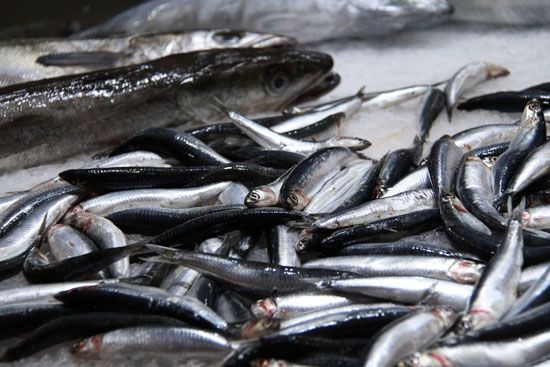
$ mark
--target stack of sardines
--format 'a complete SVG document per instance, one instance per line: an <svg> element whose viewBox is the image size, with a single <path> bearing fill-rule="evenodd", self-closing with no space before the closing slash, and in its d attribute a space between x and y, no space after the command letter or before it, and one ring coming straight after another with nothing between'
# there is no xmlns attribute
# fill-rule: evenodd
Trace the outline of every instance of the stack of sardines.
<svg viewBox="0 0 550 367"><path fill-rule="evenodd" d="M0 199L0 271L5 275L22 272L30 285L0 290L0 337L14 339L2 351L1 361L18 361L50 348L68 348L77 358L147 361L175 364L196 358L234 366L536 366L550 357L550 149L541 102L528 100L519 123L485 125L438 138L422 160L422 151L432 122L446 106L449 117L461 93L481 81L508 74L504 68L488 63L473 63L459 70L440 91L437 85L419 85L395 90L355 95L258 119L251 114L277 112L294 101L317 97L325 88L332 64L329 55L295 50L240 50L203 51L187 57L25 84L4 89L2 118L10 122L42 123L45 115L56 129L29 147L24 142L40 131L30 131L3 151L3 169L63 157L70 150L89 149L125 135L138 125L144 128L88 167L64 171L58 177L26 191ZM412 146L390 152L377 161L360 152L371 144L365 139L334 134L338 124L361 108L384 108L423 94L419 135ZM169 111L176 106L190 119L223 122L184 130L163 127L180 115ZM43 155L50 140L64 137L55 157ZM65 125L81 120L84 127L67 137ZM112 130L87 131L87 117ZM54 93L66 93L87 87L65 100ZM192 60L178 69L173 65L182 60ZM77 98L86 98L86 105L74 105ZM211 62L224 63L219 71Z"/></svg>

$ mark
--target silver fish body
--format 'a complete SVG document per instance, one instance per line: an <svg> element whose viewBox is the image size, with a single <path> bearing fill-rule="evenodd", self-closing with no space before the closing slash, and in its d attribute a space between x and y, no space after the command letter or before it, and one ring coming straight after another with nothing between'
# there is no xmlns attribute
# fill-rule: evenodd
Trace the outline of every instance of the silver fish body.
<svg viewBox="0 0 550 367"><path fill-rule="evenodd" d="M143 326L120 329L91 337L80 342L71 348L71 353L78 357L96 359L115 359L125 356L124 358L140 358L154 356L160 356L174 360L185 360L195 358L203 360L219 360L227 356L233 349L229 341L219 334L192 328Z"/></svg>
<svg viewBox="0 0 550 367"><path fill-rule="evenodd" d="M490 124L464 130L452 136L452 137L456 144L466 152L483 146L507 142L512 140L517 133L518 126L514 124Z"/></svg>
<svg viewBox="0 0 550 367"><path fill-rule="evenodd" d="M496 323L512 306L516 299L516 291L519 281L521 273L521 268L523 264L523 239L521 225L517 220L511 220L504 240L486 268L483 275L478 284L470 302L467 310L461 321L461 328L464 330L475 330Z"/></svg>
<svg viewBox="0 0 550 367"><path fill-rule="evenodd" d="M402 359L426 348L430 346L438 340L452 325L457 318L457 314L449 309L441 308L422 310L398 320L385 328L375 340L366 358L364 367L393 367ZM414 335L414 338L410 338L409 335Z"/></svg>
<svg viewBox="0 0 550 367"><path fill-rule="evenodd" d="M474 284L478 281L484 266L471 261L433 256L396 256L370 255L368 256L350 256L328 257L310 261L303 265L307 268L317 268L332 269L346 271L370 277L411 276L418 276L452 281L469 284Z"/></svg>
<svg viewBox="0 0 550 367"><path fill-rule="evenodd" d="M126 246L127 242L124 233L119 229L109 220L100 216L88 212L78 207L67 213L64 219L64 223L68 224L77 228L92 239L97 246L105 249L109 248L122 247ZM130 266L128 256L110 265L109 268L111 275L116 278L124 278L130 276Z"/></svg>
<svg viewBox="0 0 550 367"><path fill-rule="evenodd" d="M397 195L407 191L426 189L430 189L432 186L429 172L427 166L422 166L404 177L399 181L387 190L381 197L383 198Z"/></svg>
<svg viewBox="0 0 550 367"><path fill-rule="evenodd" d="M105 194L85 201L80 204L81 208L91 213L99 215L107 215L122 210L133 208L183 208L209 204L214 202L220 194L232 184L231 182L222 182L214 184L186 189L145 189L129 190Z"/></svg>
<svg viewBox="0 0 550 367"><path fill-rule="evenodd" d="M546 331L541 333L516 339L510 340L491 342L475 342L449 347L444 347L428 350L415 356L406 365L412 367L491 367L495 366L504 367L508 367L527 366L546 356L550 347L550 332Z"/></svg>
<svg viewBox="0 0 550 367"><path fill-rule="evenodd" d="M512 178L506 190L506 194L514 194L519 192L538 179L550 174L550 142L546 142L546 143L532 151L519 168Z"/></svg>
<svg viewBox="0 0 550 367"><path fill-rule="evenodd" d="M313 223L313 227L331 229L348 227L359 224L364 224L378 220L412 212L424 209L433 209L437 207L434 192L431 190L419 190L406 192L393 196L370 201L364 204L341 213L337 213L321 219Z"/></svg>
<svg viewBox="0 0 550 367"><path fill-rule="evenodd" d="M550 230L550 205L542 205L529 208L522 214L522 223L524 227L529 228L533 228L546 230Z"/></svg>

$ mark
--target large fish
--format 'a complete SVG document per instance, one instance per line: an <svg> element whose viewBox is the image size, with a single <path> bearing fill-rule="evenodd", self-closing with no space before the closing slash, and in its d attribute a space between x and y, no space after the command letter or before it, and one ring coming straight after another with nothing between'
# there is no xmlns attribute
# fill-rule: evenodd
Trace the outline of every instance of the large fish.
<svg viewBox="0 0 550 367"><path fill-rule="evenodd" d="M425 27L447 20L452 12L452 6L445 0L345 0L341 1L325 0L266 0L262 1L250 0L151 0L119 14L107 21L78 34L77 37L108 36L115 34L129 34L170 32L201 28L224 27L289 35L303 42L313 42L322 40L349 37L365 37L391 33L404 29Z"/></svg>
<svg viewBox="0 0 550 367"><path fill-rule="evenodd" d="M174 55L143 64L15 85L0 89L0 171L14 168L27 167L102 148L118 142L145 128L169 125L188 120L209 122L224 119L220 111L211 105L215 102L250 115L280 111L324 79L331 70L333 62L329 55L315 52L281 49L252 49L248 48L206 51Z"/></svg>
<svg viewBox="0 0 550 367"><path fill-rule="evenodd" d="M86 72L141 63L174 54L221 48L265 47L294 44L293 40L287 37L269 34L219 29L220 30L194 31L170 34L148 35L78 40L56 39L30 39L16 40L0 43L0 87L13 84Z"/></svg>

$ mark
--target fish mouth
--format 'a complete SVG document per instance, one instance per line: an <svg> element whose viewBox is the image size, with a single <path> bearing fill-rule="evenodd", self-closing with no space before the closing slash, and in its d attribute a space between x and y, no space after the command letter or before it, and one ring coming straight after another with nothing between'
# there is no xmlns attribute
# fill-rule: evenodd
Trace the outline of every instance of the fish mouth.
<svg viewBox="0 0 550 367"><path fill-rule="evenodd" d="M330 72L322 81L307 91L303 93L295 99L292 103L295 105L315 100L327 94L336 88L341 82L341 78L339 74L335 72Z"/></svg>

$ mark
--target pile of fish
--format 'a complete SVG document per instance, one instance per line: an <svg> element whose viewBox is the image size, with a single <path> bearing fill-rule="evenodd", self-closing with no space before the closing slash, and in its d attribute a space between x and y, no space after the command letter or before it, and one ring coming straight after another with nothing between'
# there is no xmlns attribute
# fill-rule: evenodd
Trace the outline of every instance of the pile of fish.
<svg viewBox="0 0 550 367"><path fill-rule="evenodd" d="M449 119L463 92L486 80L508 75L508 69L484 61L466 65L446 82L375 92L365 91L334 101L276 112L304 100L313 99L336 86L330 55L284 48L235 48L169 56L145 63L19 84L0 89L1 128L6 144L2 149L2 169L30 166L111 144L113 140L135 134L85 168L62 171L59 176L30 189L0 199L0 270L5 277L22 272L30 285L0 290L0 335L12 341L1 352L0 361L19 361L51 347L61 348L73 341L70 351L76 358L145 361L149 359L175 364L194 359L230 366L544 366L550 356L550 147L543 110L548 102L548 83L512 93L476 97L460 104L459 108L495 108L513 112L510 103L523 106L518 123L486 125L439 137L430 149L423 149L434 120L446 108ZM420 97L419 129L410 147L392 151L379 160L368 159L368 139L338 136L338 127L360 109L383 108ZM204 123L192 128L164 127L182 118ZM261 43L278 39L249 33ZM88 118L101 128L90 132ZM84 56L72 54L54 60Z"/></svg>

